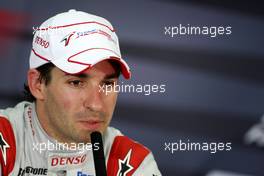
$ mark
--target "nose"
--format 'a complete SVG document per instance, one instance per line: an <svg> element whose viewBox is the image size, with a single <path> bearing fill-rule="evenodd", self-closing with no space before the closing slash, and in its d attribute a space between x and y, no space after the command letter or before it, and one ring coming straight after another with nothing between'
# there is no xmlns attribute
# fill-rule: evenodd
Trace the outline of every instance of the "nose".
<svg viewBox="0 0 264 176"><path fill-rule="evenodd" d="M98 85L90 85L92 86L88 86L90 87L86 89L84 95L85 93L84 106L84 107L96 112L97 111L102 111L103 109L103 103L104 105L102 93L98 90L100 90Z"/></svg>

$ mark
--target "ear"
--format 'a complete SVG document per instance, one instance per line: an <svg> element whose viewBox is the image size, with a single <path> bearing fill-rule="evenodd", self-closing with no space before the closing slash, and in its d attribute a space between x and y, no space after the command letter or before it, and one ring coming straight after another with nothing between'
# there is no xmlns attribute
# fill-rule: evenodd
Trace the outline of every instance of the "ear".
<svg viewBox="0 0 264 176"><path fill-rule="evenodd" d="M29 69L27 75L28 84L31 94L38 100L43 100L44 98L44 88L45 84L42 80L42 83L39 79L40 73L35 69Z"/></svg>

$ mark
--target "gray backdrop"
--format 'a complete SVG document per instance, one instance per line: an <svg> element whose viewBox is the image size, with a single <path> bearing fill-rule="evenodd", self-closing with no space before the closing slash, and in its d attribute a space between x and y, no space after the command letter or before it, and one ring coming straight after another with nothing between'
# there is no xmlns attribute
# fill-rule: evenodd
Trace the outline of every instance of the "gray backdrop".
<svg viewBox="0 0 264 176"><path fill-rule="evenodd" d="M209 1L151 0L135 1L119 0L91 0L87 1L81 0L48 0L44 1L34 0L5 1L1 0L0 5L0 107L3 108L14 105L22 99L23 85L26 79L25 75L28 68L28 60L31 47L33 27L39 26L43 21L57 13L73 9L80 10L102 16L111 21L118 33L123 57L128 61L132 71L132 80L127 81L123 80L124 84L166 84L166 93L154 93L148 96L138 93L120 93L112 124L130 137L144 144L152 150L163 175L174 176L196 176L204 175L213 170L217 170L252 175L264 175L263 164L264 160L263 148L253 145L245 145L244 136L251 126L259 122L263 113L264 97L264 51L263 47L264 39L264 15L262 3L257 1ZM178 142L179 140L197 142L232 142L232 150L219 152L212 154L208 151L176 151L172 154L165 150L165 142ZM205 35L176 35L172 37L165 35L165 27L172 26L179 26L179 24L197 26L232 26L232 33L228 35L222 35L213 38Z"/></svg>

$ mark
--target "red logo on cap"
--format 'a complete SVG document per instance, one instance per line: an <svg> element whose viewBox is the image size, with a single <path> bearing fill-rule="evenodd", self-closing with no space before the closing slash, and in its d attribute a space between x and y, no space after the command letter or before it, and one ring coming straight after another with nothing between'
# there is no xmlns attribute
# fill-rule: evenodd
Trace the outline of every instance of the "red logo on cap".
<svg viewBox="0 0 264 176"><path fill-rule="evenodd" d="M49 42L38 36L36 36L35 41L35 43L45 48L48 48L49 46Z"/></svg>
<svg viewBox="0 0 264 176"><path fill-rule="evenodd" d="M64 41L65 42L65 46L68 46L69 42L71 38L75 33L76 32L73 32L69 34L64 37L61 41L62 43Z"/></svg>

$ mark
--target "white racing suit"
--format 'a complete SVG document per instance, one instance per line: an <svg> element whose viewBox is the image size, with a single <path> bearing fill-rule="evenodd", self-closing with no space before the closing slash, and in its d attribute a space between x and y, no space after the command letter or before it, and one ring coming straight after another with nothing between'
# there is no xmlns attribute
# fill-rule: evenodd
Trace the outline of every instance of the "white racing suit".
<svg viewBox="0 0 264 176"><path fill-rule="evenodd" d="M80 150L80 146L71 146L66 150L61 150L61 147L57 141L48 136L40 124L37 117L34 103L24 102L20 102L16 107L3 110L0 110L0 175L5 176L26 176L30 175L71 176L95 176L93 154L91 149L91 145L85 146ZM122 135L120 131L109 126L103 136L104 149L107 171L108 176L160 176L161 174L159 170L152 154L146 147Z"/></svg>

